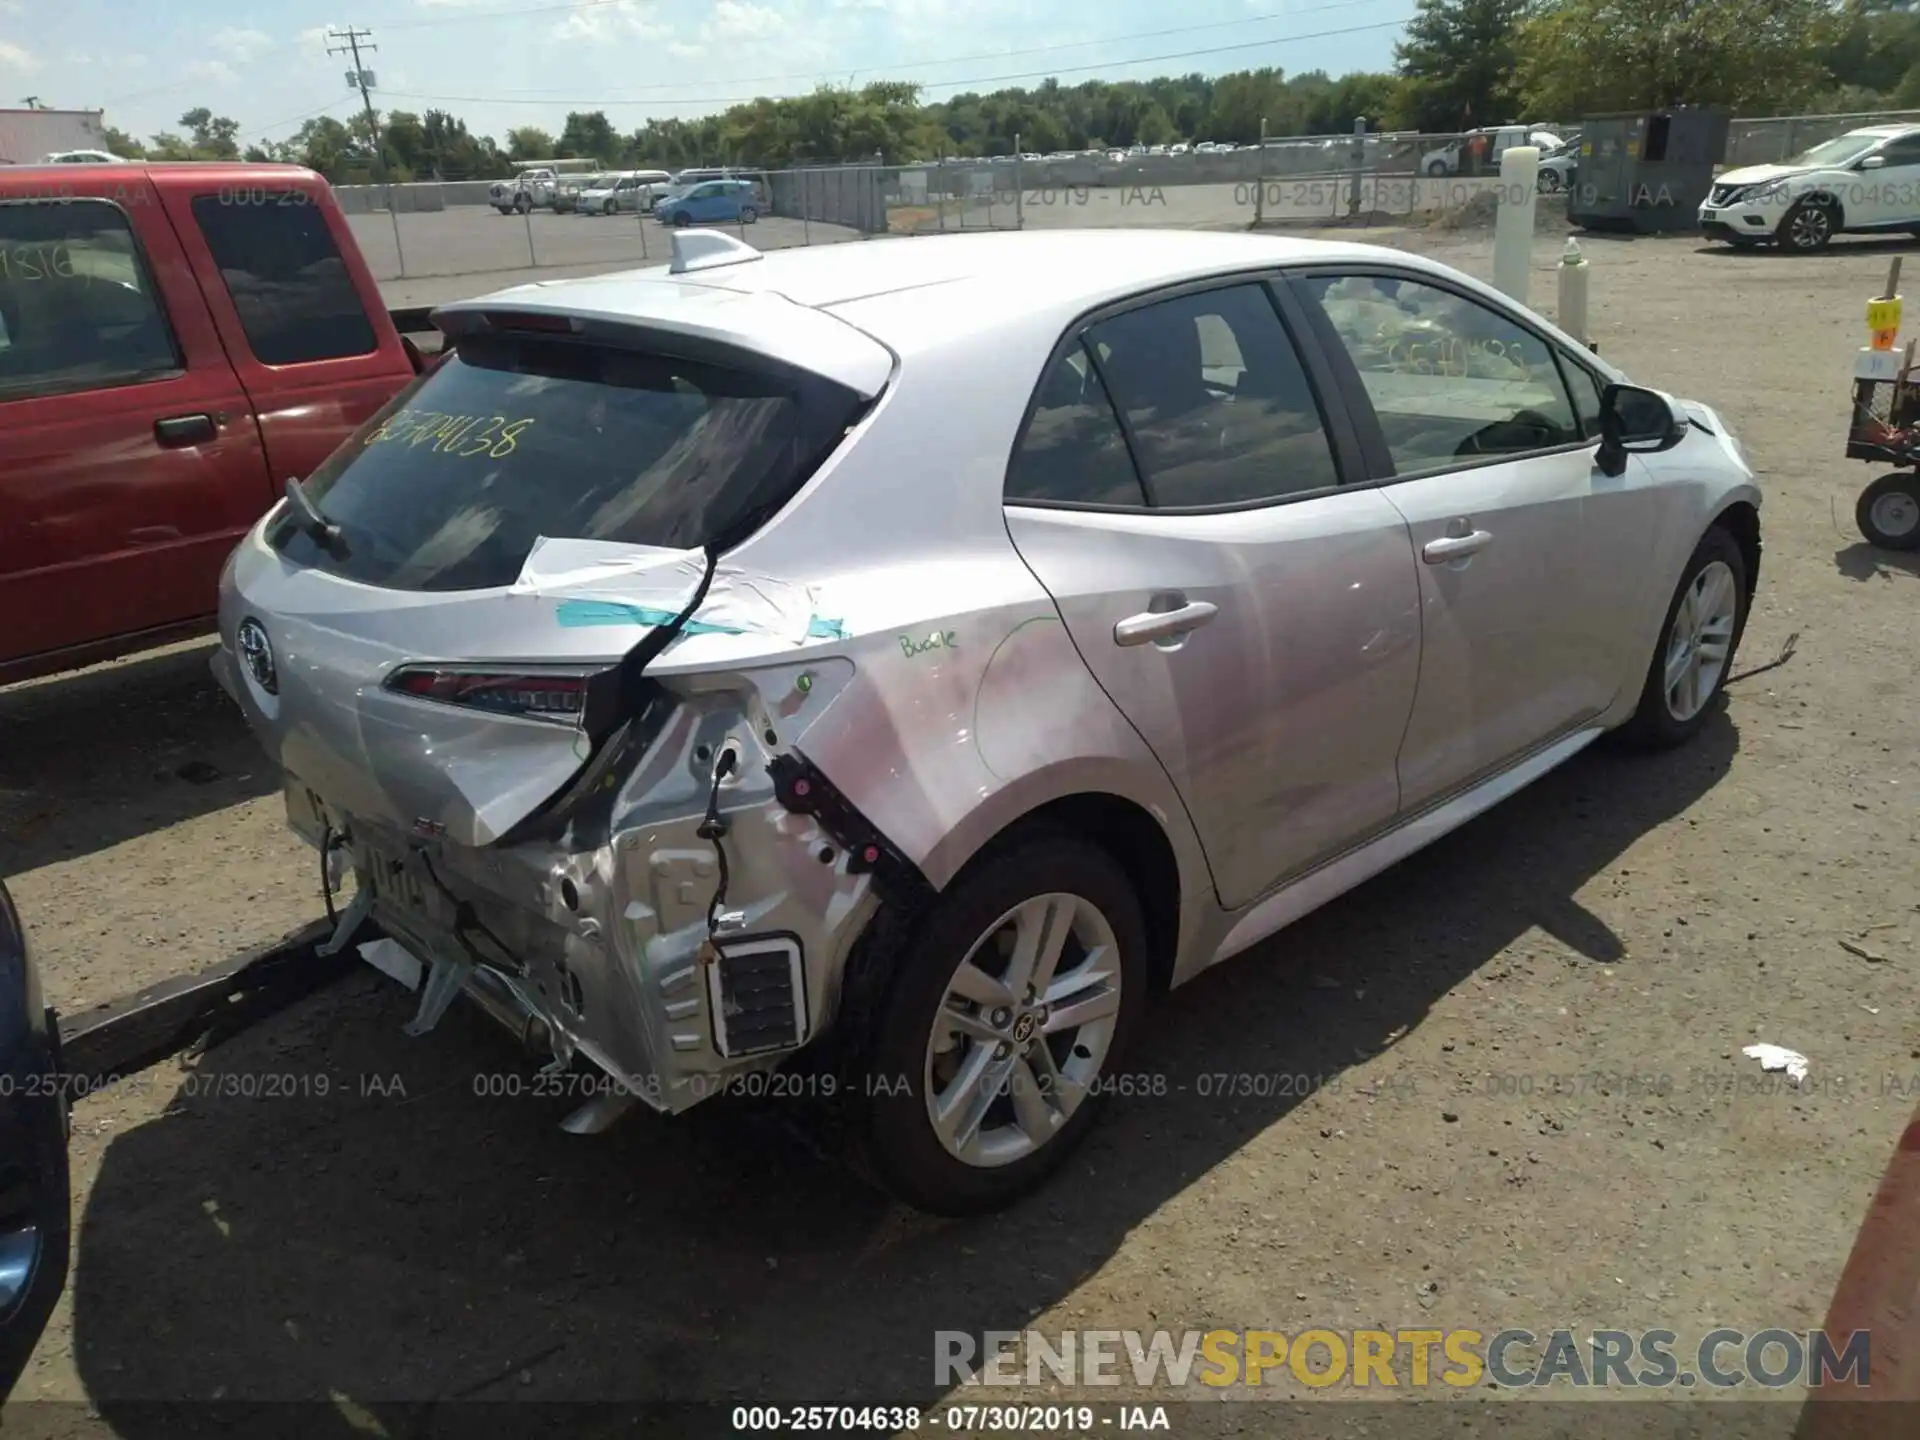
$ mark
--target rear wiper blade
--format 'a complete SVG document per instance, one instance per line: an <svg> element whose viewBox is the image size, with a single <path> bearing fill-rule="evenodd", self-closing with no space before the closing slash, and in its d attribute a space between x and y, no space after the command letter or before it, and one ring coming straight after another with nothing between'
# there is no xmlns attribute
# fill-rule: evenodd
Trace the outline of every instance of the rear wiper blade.
<svg viewBox="0 0 1920 1440"><path fill-rule="evenodd" d="M326 519L304 492L298 479L290 477L286 483L286 496L299 529L307 534L329 553L338 553L341 547L342 535L340 527Z"/></svg>

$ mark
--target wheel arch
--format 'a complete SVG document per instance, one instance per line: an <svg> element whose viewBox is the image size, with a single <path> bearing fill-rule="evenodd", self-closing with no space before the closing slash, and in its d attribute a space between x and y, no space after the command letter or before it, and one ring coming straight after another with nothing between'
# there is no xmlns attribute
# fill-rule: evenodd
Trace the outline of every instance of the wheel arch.
<svg viewBox="0 0 1920 1440"><path fill-rule="evenodd" d="M1785 214L1790 217L1793 211L1803 206L1820 206L1832 211L1834 218L1834 231L1836 235L1845 229L1846 213L1843 201L1829 186L1816 185L1795 198Z"/></svg>
<svg viewBox="0 0 1920 1440"><path fill-rule="evenodd" d="M1064 832L1089 842L1106 852L1125 872L1140 900L1149 940L1148 969L1154 991L1163 992L1170 987L1181 942L1181 922L1185 908L1180 858L1165 828L1145 805L1109 791L1080 791L1045 801L1007 823L971 856L955 877L956 882L976 865L1037 834Z"/></svg>
<svg viewBox="0 0 1920 1440"><path fill-rule="evenodd" d="M1727 531L1739 546L1745 564L1747 597L1750 604L1756 593L1763 550L1758 506L1752 499L1736 498L1723 506L1713 517L1707 529L1719 528Z"/></svg>

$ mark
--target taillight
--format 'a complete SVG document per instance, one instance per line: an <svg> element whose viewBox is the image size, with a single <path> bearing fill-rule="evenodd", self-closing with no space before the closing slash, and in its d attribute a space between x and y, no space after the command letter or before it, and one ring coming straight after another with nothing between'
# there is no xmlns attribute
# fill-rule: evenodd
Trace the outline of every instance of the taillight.
<svg viewBox="0 0 1920 1440"><path fill-rule="evenodd" d="M387 688L417 698L495 713L579 726L584 725L594 676L600 672L576 670L554 671L493 671L420 666L399 669L387 680Z"/></svg>

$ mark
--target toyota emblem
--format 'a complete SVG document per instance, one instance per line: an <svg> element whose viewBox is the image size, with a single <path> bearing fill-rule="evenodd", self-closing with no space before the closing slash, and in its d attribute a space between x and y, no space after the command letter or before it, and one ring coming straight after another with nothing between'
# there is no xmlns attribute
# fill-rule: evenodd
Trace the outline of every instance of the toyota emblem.
<svg viewBox="0 0 1920 1440"><path fill-rule="evenodd" d="M237 633L237 645L246 670L256 685L268 695L277 695L277 674L273 651L263 626L256 620L250 618L242 622Z"/></svg>

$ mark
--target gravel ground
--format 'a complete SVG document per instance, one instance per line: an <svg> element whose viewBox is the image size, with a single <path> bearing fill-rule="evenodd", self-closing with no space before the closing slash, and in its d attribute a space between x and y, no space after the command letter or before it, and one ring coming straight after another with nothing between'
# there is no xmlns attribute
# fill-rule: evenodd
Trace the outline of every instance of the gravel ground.
<svg viewBox="0 0 1920 1440"><path fill-rule="evenodd" d="M407 1000L370 974L350 980L185 1068L169 1063L75 1109L78 1257L72 1288L17 1397L88 1399L119 1434L146 1434L135 1399L335 1397L362 1406L465 1397L934 1402L933 1331L1081 1327L1674 1329L1816 1327L1920 1086L1920 877L1916 849L1919 564L1865 548L1850 517L1870 470L1841 459L1847 369L1893 248L1850 243L1816 258L1709 253L1694 238L1591 240L1592 314L1600 349L1645 382L1710 401L1734 424L1763 473L1766 562L1739 669L1753 672L1798 637L1791 660L1737 681L1728 708L1689 750L1648 761L1595 750L1460 832L1169 999L1133 1065L1156 1095L1117 1099L1076 1165L1031 1203L988 1221L937 1223L895 1211L790 1135L779 1112L724 1101L673 1123L641 1116L594 1140L562 1135L563 1100L479 1097L474 1076L530 1074L480 1020L459 1011L427 1040L404 1041ZM314 916L312 856L287 841L252 745L192 648L0 694L0 860L41 945L52 1000L67 1009L211 963ZM1431 230L1369 233L1490 274L1487 237ZM1740 1049L1761 1038L1812 1057L1808 1087L1766 1086ZM1231 1099L1203 1076L1312 1076L1309 1086L1262 1081ZM1550 312L1557 235L1536 248L1536 299Z"/></svg>

